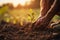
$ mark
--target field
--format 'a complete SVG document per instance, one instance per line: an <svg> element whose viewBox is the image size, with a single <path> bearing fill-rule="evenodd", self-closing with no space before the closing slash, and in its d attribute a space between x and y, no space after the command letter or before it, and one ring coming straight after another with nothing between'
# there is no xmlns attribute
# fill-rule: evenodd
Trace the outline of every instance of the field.
<svg viewBox="0 0 60 40"><path fill-rule="evenodd" d="M11 10L7 7L9 6L6 6L0 9L0 17L1 17L0 21L1 19L7 22L13 22L15 25L18 21L21 25L25 22L28 22L26 23L31 22L32 23L36 21L38 18L40 14L40 10L38 9L33 9L29 8L28 10L28 8L24 9L25 8L19 9L11 9ZM56 15L55 17L54 15L54 19L53 17L52 21L57 22L59 19L60 21L60 17Z"/></svg>
<svg viewBox="0 0 60 40"><path fill-rule="evenodd" d="M4 19L3 20L7 22L13 22L14 24L18 22L22 23L27 22L25 23L31 22L32 23L37 20L37 19L40 14L40 10L38 9L33 9L29 8L31 9L14 9L7 11L9 12L4 13L3 17L4 15Z"/></svg>

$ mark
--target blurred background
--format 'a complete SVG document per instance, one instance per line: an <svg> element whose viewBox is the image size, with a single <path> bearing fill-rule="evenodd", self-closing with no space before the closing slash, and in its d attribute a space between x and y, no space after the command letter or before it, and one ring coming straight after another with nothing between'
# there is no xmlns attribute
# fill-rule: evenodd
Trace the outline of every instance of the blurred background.
<svg viewBox="0 0 60 40"><path fill-rule="evenodd" d="M22 25L27 23L30 22L32 23L36 21L40 14L40 0L0 0L0 21L3 20L9 23L10 22L14 24L18 23ZM56 21L60 20L60 17L56 15L53 19L52 21L54 22L58 22Z"/></svg>

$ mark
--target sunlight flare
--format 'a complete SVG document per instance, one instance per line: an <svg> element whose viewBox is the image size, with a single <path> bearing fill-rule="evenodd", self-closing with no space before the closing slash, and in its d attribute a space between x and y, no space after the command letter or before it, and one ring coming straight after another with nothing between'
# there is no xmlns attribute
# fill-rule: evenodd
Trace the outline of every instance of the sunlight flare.
<svg viewBox="0 0 60 40"><path fill-rule="evenodd" d="M33 2L35 0L0 0L0 6L7 3L12 3L14 7L17 7L18 4L22 5L20 6L30 5L32 1Z"/></svg>

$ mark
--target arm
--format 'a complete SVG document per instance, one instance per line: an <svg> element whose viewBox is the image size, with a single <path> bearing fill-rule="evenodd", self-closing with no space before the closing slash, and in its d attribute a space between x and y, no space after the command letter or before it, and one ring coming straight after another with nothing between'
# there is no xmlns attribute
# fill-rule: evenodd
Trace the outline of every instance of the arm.
<svg viewBox="0 0 60 40"><path fill-rule="evenodd" d="M53 17L54 17L57 12L59 12L60 8L59 10L60 4L60 0L54 0L54 1L51 7L48 11L46 9L47 12L46 13L47 14L42 17L39 17L35 23L34 22L34 27L36 28L40 28L38 27L42 28L46 28L50 22ZM45 13L43 12L41 11L41 14ZM46 0L48 1L50 0ZM43 11L45 11L44 9ZM48 5L49 5L49 4L48 3Z"/></svg>

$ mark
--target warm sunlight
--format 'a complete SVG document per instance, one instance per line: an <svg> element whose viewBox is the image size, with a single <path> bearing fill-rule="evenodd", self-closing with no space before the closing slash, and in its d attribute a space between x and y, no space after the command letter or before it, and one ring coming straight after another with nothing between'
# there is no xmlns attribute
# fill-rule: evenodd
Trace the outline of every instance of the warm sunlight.
<svg viewBox="0 0 60 40"><path fill-rule="evenodd" d="M28 5L30 4L32 0L18 0L15 2L13 2L14 7L15 7L19 4L23 6Z"/></svg>
<svg viewBox="0 0 60 40"><path fill-rule="evenodd" d="M30 4L31 2L31 0L20 0L19 3L23 6L26 4Z"/></svg>
<svg viewBox="0 0 60 40"><path fill-rule="evenodd" d="M0 5L8 3L12 3L14 6L15 8L19 3L21 6L30 5L32 1L35 1L33 0L0 0Z"/></svg>

